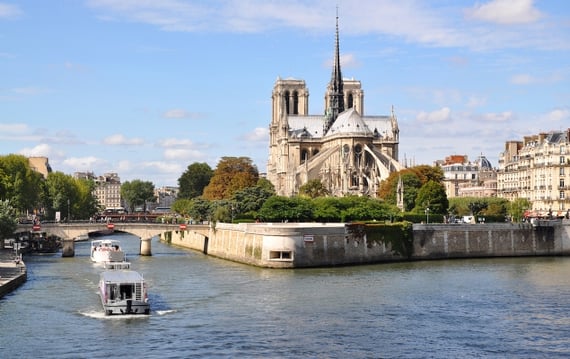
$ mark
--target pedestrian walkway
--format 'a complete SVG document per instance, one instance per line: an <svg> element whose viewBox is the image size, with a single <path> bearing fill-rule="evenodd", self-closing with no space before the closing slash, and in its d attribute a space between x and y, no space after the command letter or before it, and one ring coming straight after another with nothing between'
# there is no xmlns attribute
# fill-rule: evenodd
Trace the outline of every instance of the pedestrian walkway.
<svg viewBox="0 0 570 359"><path fill-rule="evenodd" d="M16 258L12 249L0 249L0 298L13 291L27 280L27 273L25 265L21 258Z"/></svg>

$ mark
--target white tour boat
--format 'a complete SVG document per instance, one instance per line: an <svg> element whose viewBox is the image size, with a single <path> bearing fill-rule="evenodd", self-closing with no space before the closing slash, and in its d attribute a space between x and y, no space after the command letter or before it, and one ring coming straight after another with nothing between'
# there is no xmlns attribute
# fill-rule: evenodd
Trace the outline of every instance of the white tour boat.
<svg viewBox="0 0 570 359"><path fill-rule="evenodd" d="M106 315L146 314L150 314L150 305L148 301L147 287L143 277L140 273L130 270L130 266L128 262L120 263L106 263L105 266L112 269L103 271L100 275L99 290L102 304Z"/></svg>
<svg viewBox="0 0 570 359"><path fill-rule="evenodd" d="M120 241L116 240L106 239L101 240L93 240L91 243L91 260L98 263L111 262L124 262L126 259L125 254L122 249L120 245Z"/></svg>

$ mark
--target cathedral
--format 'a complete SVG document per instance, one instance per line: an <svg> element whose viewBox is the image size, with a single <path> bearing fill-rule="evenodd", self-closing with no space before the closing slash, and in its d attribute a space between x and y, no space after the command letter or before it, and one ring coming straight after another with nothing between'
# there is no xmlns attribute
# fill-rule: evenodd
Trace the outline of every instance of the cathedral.
<svg viewBox="0 0 570 359"><path fill-rule="evenodd" d="M354 195L376 197L380 182L388 177L390 173L401 169L398 159L399 133L397 119L392 108L391 114L383 116L364 116L364 95L360 81L342 78L340 60L338 18L337 16L333 67L331 78L326 90L324 105L324 115L308 115L309 93L304 80L278 78L274 85L272 95L272 118L270 126L269 158L267 168L267 177L274 185L278 196L292 196L298 194L301 186L314 179L319 179L332 196Z"/></svg>

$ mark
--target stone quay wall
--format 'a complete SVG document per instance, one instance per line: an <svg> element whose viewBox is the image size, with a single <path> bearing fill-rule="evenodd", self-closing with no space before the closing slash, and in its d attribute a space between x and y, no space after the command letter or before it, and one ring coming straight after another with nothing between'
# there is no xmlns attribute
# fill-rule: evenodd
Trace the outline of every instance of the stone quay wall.
<svg viewBox="0 0 570 359"><path fill-rule="evenodd" d="M230 224L220 223L206 230L194 231L190 225L187 230L171 232L160 239L175 245L199 251L212 256L247 264L270 268L295 268L366 264L410 260L512 256L570 255L570 221L536 227L526 224L465 224L461 225L419 224L413 226L413 253L411 258L403 257L393 252L389 245L380 241L368 240L366 235L348 233L345 224L292 223Z"/></svg>
<svg viewBox="0 0 570 359"><path fill-rule="evenodd" d="M565 221L551 222L546 221L534 226L528 223L524 224L509 223L501 224L442 225L416 224L413 227L414 244L413 259L473 258L484 257L529 256L570 255L570 223Z"/></svg>

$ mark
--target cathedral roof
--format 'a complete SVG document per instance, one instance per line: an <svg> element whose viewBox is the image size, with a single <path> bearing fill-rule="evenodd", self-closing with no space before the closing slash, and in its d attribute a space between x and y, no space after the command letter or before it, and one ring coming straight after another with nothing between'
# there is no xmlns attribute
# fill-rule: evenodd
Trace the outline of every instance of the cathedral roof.
<svg viewBox="0 0 570 359"><path fill-rule="evenodd" d="M373 133L368 127L362 118L354 108L351 108L346 111L342 112L335 121L330 128L327 133L327 135L337 135L341 134L344 135L372 137Z"/></svg>

